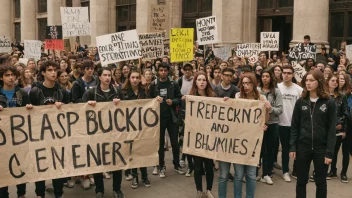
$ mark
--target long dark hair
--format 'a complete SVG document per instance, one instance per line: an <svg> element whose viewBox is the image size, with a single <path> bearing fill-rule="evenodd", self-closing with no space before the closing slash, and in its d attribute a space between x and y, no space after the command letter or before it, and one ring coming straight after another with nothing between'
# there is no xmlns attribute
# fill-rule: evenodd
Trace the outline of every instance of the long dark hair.
<svg viewBox="0 0 352 198"><path fill-rule="evenodd" d="M141 75L142 76L140 72L136 70L131 70L128 74L126 81L124 83L123 87L121 88L126 89L133 87L131 85L131 84L130 80L129 80L131 76L132 73L138 73L138 74L141 79ZM138 85L138 87L141 87L142 85L141 81Z"/></svg>
<svg viewBox="0 0 352 198"><path fill-rule="evenodd" d="M246 78L250 79L250 82L251 80L253 86L253 90L254 96L256 100L260 99L260 95L257 89L257 80L254 74L252 73L247 72L243 74L241 78L239 83L240 93L240 98L248 99L247 98L247 96L244 90L243 83L243 79Z"/></svg>
<svg viewBox="0 0 352 198"><path fill-rule="evenodd" d="M213 90L211 86L208 78L206 73L202 71L198 71L200 72L196 72L193 79L192 88L190 90L189 95L196 95L198 91L198 87L197 87L196 83L198 76L203 75L205 76L207 84L205 88L205 90L206 96L211 97L215 97L216 95Z"/></svg>
<svg viewBox="0 0 352 198"><path fill-rule="evenodd" d="M326 83L327 90L331 89L330 88L329 85L329 81L334 77L335 77L337 82L337 86L334 90L334 98L336 98L339 94L339 80L338 75L330 74L329 74L328 78L327 78L325 83ZM330 95L330 92L329 93Z"/></svg>
<svg viewBox="0 0 352 198"><path fill-rule="evenodd" d="M280 80L282 83L283 79L282 75L283 71L283 68L279 65L277 65L273 67L272 66L271 70L274 75L275 78L278 83L278 80ZM276 79L278 78L275 76L275 68L279 68L281 70L281 74L279 78L281 79Z"/></svg>
<svg viewBox="0 0 352 198"><path fill-rule="evenodd" d="M322 72L318 70L310 70L302 79L301 84L303 88L302 97L307 99L308 97L309 99L309 92L306 87L306 82L305 82L308 75L312 75L315 80L317 80L318 84L317 90L317 94L319 98L329 99L330 97L328 93L326 85L324 76Z"/></svg>
<svg viewBox="0 0 352 198"><path fill-rule="evenodd" d="M269 89L272 94L274 97L275 98L276 98L275 91L276 86L274 85L276 84L274 76L270 69L264 69L261 73L260 81L259 84L262 89L264 86L262 79L262 75L265 73L268 73L270 78Z"/></svg>

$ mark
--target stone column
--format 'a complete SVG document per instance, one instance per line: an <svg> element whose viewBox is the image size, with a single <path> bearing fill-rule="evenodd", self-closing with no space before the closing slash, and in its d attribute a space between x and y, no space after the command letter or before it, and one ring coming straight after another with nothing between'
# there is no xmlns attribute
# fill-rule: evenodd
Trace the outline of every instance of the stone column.
<svg viewBox="0 0 352 198"><path fill-rule="evenodd" d="M36 15L37 11L36 6L38 5L32 1L34 0L21 0L21 42L23 42L25 40L35 40L37 37L36 32L37 26L37 22Z"/></svg>
<svg viewBox="0 0 352 198"><path fill-rule="evenodd" d="M243 10L244 6L244 0L235 0L237 1L229 0L218 0L215 4L213 0L213 16L216 16L217 19L218 37L220 41L220 45L233 45L237 43L242 43L244 38L243 33L243 24L244 14Z"/></svg>
<svg viewBox="0 0 352 198"><path fill-rule="evenodd" d="M157 1L155 0L137 0L136 3L136 28L138 33L148 33L149 31L148 27L151 19L150 14L151 13L150 9L150 5L153 4L157 4Z"/></svg>
<svg viewBox="0 0 352 198"><path fill-rule="evenodd" d="M109 14L109 0L90 0L90 12L91 32L91 40L90 47L95 47L96 45L96 37L102 35L108 34L109 32L109 16L110 18Z"/></svg>
<svg viewBox="0 0 352 198"><path fill-rule="evenodd" d="M182 4L182 0L171 0L169 4L170 15L169 16L169 29L174 28L181 28L182 22L182 9L183 5ZM169 34L168 32L167 35ZM168 0L167 2L169 2Z"/></svg>
<svg viewBox="0 0 352 198"><path fill-rule="evenodd" d="M295 0L294 5L293 28L293 38L290 44L292 46L300 42L303 42L303 37L306 35L310 35L311 39L311 42L317 44L318 51L321 47L321 44L325 44L328 48L328 34L329 30L328 26L329 22L329 0Z"/></svg>
<svg viewBox="0 0 352 198"><path fill-rule="evenodd" d="M243 3L243 10L244 20L242 31L243 29L243 43L256 43L257 39L256 40L257 36L257 11L257 0L245 0Z"/></svg>
<svg viewBox="0 0 352 198"><path fill-rule="evenodd" d="M10 37L11 35L11 30L13 26L12 26L13 24L11 20L11 2L10 0L6 0L1 3L2 9L2 10L0 13L0 36L5 36Z"/></svg>
<svg viewBox="0 0 352 198"><path fill-rule="evenodd" d="M48 22L48 25L61 25L61 16L60 7L65 7L65 5L64 3L63 5L61 0L47 0L47 13L48 19L47 17ZM64 1L65 3L65 0Z"/></svg>

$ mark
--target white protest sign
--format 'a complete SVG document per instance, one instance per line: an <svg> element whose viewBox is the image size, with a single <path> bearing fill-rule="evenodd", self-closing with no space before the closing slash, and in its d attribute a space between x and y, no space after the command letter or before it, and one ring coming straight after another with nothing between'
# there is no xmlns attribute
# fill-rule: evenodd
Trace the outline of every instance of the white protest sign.
<svg viewBox="0 0 352 198"><path fill-rule="evenodd" d="M249 63L253 64L257 62L258 62L259 59L257 55L254 55L250 57L249 56L248 61Z"/></svg>
<svg viewBox="0 0 352 198"><path fill-rule="evenodd" d="M264 51L278 51L279 49L279 32L261 32L261 50Z"/></svg>
<svg viewBox="0 0 352 198"><path fill-rule="evenodd" d="M104 35L96 37L96 41L99 55L102 65L105 65L122 61L137 59L141 58L143 56L141 48L139 42L139 38L136 30L130 30L128 31L121 32L110 34Z"/></svg>
<svg viewBox="0 0 352 198"><path fill-rule="evenodd" d="M28 62L28 58L19 58L19 63L24 63L22 64L27 65Z"/></svg>
<svg viewBox="0 0 352 198"><path fill-rule="evenodd" d="M201 18L196 20L196 25L198 41L199 45L204 45L217 43L218 41L218 37L216 21L216 17L214 16L209 16L211 17Z"/></svg>
<svg viewBox="0 0 352 198"><path fill-rule="evenodd" d="M91 29L88 12L88 7L62 7L60 8L61 12L61 18L63 34L64 37L76 36L80 36L91 35Z"/></svg>
<svg viewBox="0 0 352 198"><path fill-rule="evenodd" d="M139 40L143 55L143 60L149 60L154 59L158 57L160 57L164 55L164 40L166 36L166 32L164 31L162 32L139 34Z"/></svg>
<svg viewBox="0 0 352 198"><path fill-rule="evenodd" d="M299 82L301 82L303 77L307 72L305 68L300 64L305 64L305 61L302 61L302 63L296 61L292 61L291 63L294 69L294 75L295 79Z"/></svg>
<svg viewBox="0 0 352 198"><path fill-rule="evenodd" d="M236 55L240 57L250 57L255 56L253 55L259 56L259 54L261 50L261 44L259 43L248 43L246 44L238 44L237 47Z"/></svg>
<svg viewBox="0 0 352 198"><path fill-rule="evenodd" d="M1 36L0 39L0 53L11 53L12 49L10 39L10 37Z"/></svg>
<svg viewBox="0 0 352 198"><path fill-rule="evenodd" d="M41 50L42 42L37 40L24 40L24 58L34 58L35 60L39 60L41 57Z"/></svg>
<svg viewBox="0 0 352 198"><path fill-rule="evenodd" d="M346 56L350 61L351 63L352 59L352 45L346 45Z"/></svg>
<svg viewBox="0 0 352 198"><path fill-rule="evenodd" d="M220 58L225 61L227 61L229 57L233 56L232 55L231 51L233 47L231 46L224 46L217 48L213 48L214 54L215 56Z"/></svg>

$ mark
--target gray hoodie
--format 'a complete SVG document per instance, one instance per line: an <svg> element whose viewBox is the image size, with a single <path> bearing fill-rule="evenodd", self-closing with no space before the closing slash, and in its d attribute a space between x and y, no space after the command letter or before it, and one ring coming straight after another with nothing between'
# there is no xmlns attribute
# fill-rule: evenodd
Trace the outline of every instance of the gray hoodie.
<svg viewBox="0 0 352 198"><path fill-rule="evenodd" d="M270 124L279 123L279 115L282 114L283 108L282 96L280 90L277 88L275 88L275 96L270 92L265 92L259 87L258 86L258 90L260 94L264 95L271 104L272 108L270 112L269 113L269 119L266 123L266 124Z"/></svg>

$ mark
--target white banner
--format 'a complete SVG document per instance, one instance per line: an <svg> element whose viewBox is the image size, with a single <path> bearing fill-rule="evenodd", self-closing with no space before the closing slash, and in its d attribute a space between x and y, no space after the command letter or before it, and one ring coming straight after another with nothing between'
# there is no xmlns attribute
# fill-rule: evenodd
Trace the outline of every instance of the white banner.
<svg viewBox="0 0 352 198"><path fill-rule="evenodd" d="M63 36L65 37L76 36L80 36L91 35L91 29L88 12L88 7L62 7L60 8L61 14L61 19L63 31Z"/></svg>
<svg viewBox="0 0 352 198"><path fill-rule="evenodd" d="M215 56L220 58L225 61L227 61L229 57L233 56L232 55L231 50L235 47L231 46L221 46L223 47L213 48L214 54Z"/></svg>
<svg viewBox="0 0 352 198"><path fill-rule="evenodd" d="M261 50L261 44L259 43L248 43L246 44L238 44L237 47L236 55L240 57L246 57L259 56L259 54Z"/></svg>
<svg viewBox="0 0 352 198"><path fill-rule="evenodd" d="M279 32L261 32L261 50L264 51L278 51L279 49Z"/></svg>
<svg viewBox="0 0 352 198"><path fill-rule="evenodd" d="M11 53L12 49L11 44L10 37L1 36L0 39L0 53Z"/></svg>
<svg viewBox="0 0 352 198"><path fill-rule="evenodd" d="M198 44L201 45L213 44L218 42L218 37L216 21L216 17L214 16L209 16L211 17L201 18L196 20L196 25L198 41Z"/></svg>
<svg viewBox="0 0 352 198"><path fill-rule="evenodd" d="M102 65L105 65L122 61L137 59L141 58L143 56L141 48L139 42L139 38L136 30L130 30L128 31L120 32L96 37L96 41L99 55Z"/></svg>
<svg viewBox="0 0 352 198"><path fill-rule="evenodd" d="M162 32L151 33L139 34L139 40L141 47L143 55L143 60L149 60L154 59L160 57L164 55L164 42L166 35L166 31L162 31Z"/></svg>
<svg viewBox="0 0 352 198"><path fill-rule="evenodd" d="M41 50L42 42L38 40L24 40L24 58L34 58L35 60L39 60L41 57Z"/></svg>

